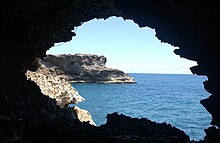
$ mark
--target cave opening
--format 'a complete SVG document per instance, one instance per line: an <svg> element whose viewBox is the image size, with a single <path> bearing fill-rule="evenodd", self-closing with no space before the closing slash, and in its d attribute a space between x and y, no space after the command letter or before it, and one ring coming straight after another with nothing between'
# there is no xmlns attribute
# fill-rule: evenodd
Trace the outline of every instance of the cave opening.
<svg viewBox="0 0 220 143"><path fill-rule="evenodd" d="M208 78L204 83L204 89L210 93L210 96L199 101L211 115L212 119L210 123L210 127L204 129L206 136L201 142L219 143L220 110L220 89L218 84L220 80L219 55L218 43L219 35L219 10L217 2L213 1L211 2L195 0L196 1L175 1L171 0L163 1L148 1L142 0L138 1L130 0L126 1L116 0L105 0L61 1L57 0L49 1L33 1L1 1L0 15L2 19L1 26L1 63L0 76L1 86L0 93L1 97L0 120L1 127L0 132L0 142L40 142L46 138L49 142L89 142L113 142L117 141L130 142L149 141L158 142L158 136L161 142L177 142L176 137L184 143L189 142L189 138L181 131L174 134L170 134L164 130L167 127L173 133L174 128L161 124L159 128L156 123L153 126L156 132L150 134L144 135L139 131L137 135L130 132L132 128L128 129L127 125L135 126L142 119L133 120L124 125L124 121L131 118L114 115L110 122L113 127L108 124L98 127L85 126L77 120L74 111L68 108L60 108L55 100L43 95L38 87L34 82L27 80L24 74L28 69L32 70L36 70L36 57L44 57L47 50L57 42L65 42L70 41L75 34L73 28L94 18L107 18L111 16L121 16L126 19L131 19L141 27L148 26L155 29L157 38L164 42L166 42L178 47L174 52L184 58L197 61L198 65L190 68L193 74L205 76ZM122 126L113 118L121 118ZM196 111L195 118L199 120L199 116ZM169 85L165 81L165 88ZM122 127L126 129L121 133ZM181 138L178 133L183 133ZM130 103L136 103L133 99ZM98 135L101 138L93 138ZM176 91L176 87L171 89ZM203 120L198 122L203 124ZM195 124L191 124L193 129ZM103 132L106 128L108 132ZM147 134L150 130L145 130ZM158 96L159 99L164 96ZM71 128L76 126L80 128ZM197 94L198 90L194 89ZM181 89L185 90L181 85Z"/></svg>
<svg viewBox="0 0 220 143"><path fill-rule="evenodd" d="M89 0L61 1L57 0L47 1L16 1L1 1L0 7L1 23L1 43L0 96L0 100L1 106L0 111L0 142L42 142L42 140L47 140L46 142L138 142L146 142L150 141L155 142L189 142L189 138L182 131L180 132L169 126L154 124L153 127L156 130L145 130L147 134L144 135L140 132L133 134L135 130L130 134L130 129L134 129L132 126L138 129L143 129L142 126L137 126L140 122L146 124L140 119L134 120L128 117L118 116L111 116L110 120L116 122L111 122L103 127L93 127L80 123L76 119L72 110L67 108L61 108L56 105L56 101L42 94L39 88L34 82L27 80L24 74L28 69L32 70L36 70L36 57L44 57L47 50L57 42L66 42L71 40L74 35L73 28L94 18L107 18L114 15L121 16L126 19L131 19L141 27L148 26L155 29L157 38L164 42L166 42L178 47L174 52L182 57L196 61L199 65L190 68L193 74L205 76L208 78L204 83L204 89L210 93L210 96L199 101L211 115L212 119L210 123L210 127L204 129L206 135L204 140L197 142L208 143L219 143L220 109L220 100L219 95L220 91L219 84L220 79L219 56L218 42L219 36L219 9L217 1L183 1L167 0L163 1L127 0ZM119 119L129 119L128 124L123 124L124 120ZM125 132L121 132L121 127L120 120L122 124ZM195 117L200 117L196 112ZM114 124L114 128L110 127ZM127 125L131 127L127 129ZM167 131L171 131L170 135ZM198 93L198 90L194 90ZM73 126L78 128L72 128Z"/></svg>
<svg viewBox="0 0 220 143"><path fill-rule="evenodd" d="M122 18L111 17L106 20L92 20L75 29L74 31L77 35L69 42L65 43L58 43L47 52L47 54L74 54L78 53L103 55L107 57L107 67L117 68L135 77L134 73L139 73L141 76L136 78L147 78L155 82L143 81L138 81L137 85L117 85L98 85L99 87L95 84L72 84L87 101L78 104L80 105L78 106L89 111L97 125L105 124L105 118L108 113L115 112L124 113L132 117L144 118L148 118L157 122L167 122L185 131L192 139L199 140L205 136L203 129L208 127L211 117L200 104L199 101L208 95L202 86L202 82L207 79L204 77L194 77L189 69L197 63L180 58L173 53L173 49L177 48L165 43L160 42L155 36L155 31L146 27L140 28L131 20L124 21ZM134 30L146 30L152 34L148 37L146 33L135 33ZM141 89L144 85L148 91ZM123 25L124 22L130 23L130 25ZM160 75L166 75L166 77L157 77ZM143 49L148 49L156 49L147 51ZM128 35L133 35L130 40ZM106 28L103 23L107 23ZM115 33L115 31L120 31L119 33ZM105 30L109 28L112 30ZM184 77L177 77L180 75ZM141 87L137 88L140 84ZM146 77L142 77L146 74ZM151 41L156 41L156 43Z"/></svg>
<svg viewBox="0 0 220 143"><path fill-rule="evenodd" d="M131 20L125 20L121 17L117 17L113 16L105 20L103 19L94 19L84 23L80 26L75 28L76 29L72 31L77 35L70 40L72 41L57 43L47 51L47 54L74 54L78 53L104 55L107 59L106 66L113 68L121 69L127 73L156 73L191 74L190 67L195 66L197 63L193 61L181 58L173 53L174 49L178 49L178 47L171 46L170 44L162 42L157 39L155 30L148 27L143 27L141 28L135 23Z"/></svg>

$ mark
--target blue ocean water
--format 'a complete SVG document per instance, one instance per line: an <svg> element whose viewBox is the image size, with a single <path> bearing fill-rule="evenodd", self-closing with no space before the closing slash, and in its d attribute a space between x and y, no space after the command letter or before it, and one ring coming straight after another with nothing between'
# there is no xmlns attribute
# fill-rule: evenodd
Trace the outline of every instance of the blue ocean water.
<svg viewBox="0 0 220 143"><path fill-rule="evenodd" d="M78 103L77 107L78 106L89 111L93 118L93 119L98 126L106 122L106 114L116 112L135 117L142 118L142 117L158 122L167 122L184 131L189 135L191 140L198 140L203 139L205 134L204 129L208 127L211 120L211 117L204 107L199 103L201 99L203 99L209 96L209 93L205 91L202 84L207 78L203 76L190 75L174 74L128 74L134 77L138 84L92 84L88 83L84 84L75 84L77 83L72 84L78 91L86 100L84 102Z"/></svg>

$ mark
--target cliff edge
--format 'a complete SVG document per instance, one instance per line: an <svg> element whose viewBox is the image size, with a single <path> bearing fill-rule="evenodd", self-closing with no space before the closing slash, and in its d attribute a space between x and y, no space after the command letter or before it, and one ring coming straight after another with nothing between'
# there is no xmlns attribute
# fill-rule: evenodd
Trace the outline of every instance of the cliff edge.
<svg viewBox="0 0 220 143"><path fill-rule="evenodd" d="M42 66L46 68L52 68L56 69L57 73L60 74L64 74L68 76L70 82L81 83L135 83L134 78L124 73L123 71L116 69L109 68L105 66L107 59L106 57L97 55L89 54L78 54L70 55L62 54L60 55L47 55L44 59L40 60L39 61L41 65Z"/></svg>

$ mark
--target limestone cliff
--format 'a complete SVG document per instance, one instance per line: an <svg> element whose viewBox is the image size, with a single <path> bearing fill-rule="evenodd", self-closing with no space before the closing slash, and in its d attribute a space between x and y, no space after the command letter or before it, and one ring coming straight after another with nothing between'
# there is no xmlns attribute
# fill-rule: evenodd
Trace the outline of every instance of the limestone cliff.
<svg viewBox="0 0 220 143"><path fill-rule="evenodd" d="M77 103L82 101L85 100L83 97L81 97L76 89L72 87L70 83L66 80L68 78L64 75L58 75L53 68L38 68L38 70L34 72L32 71L27 71L26 73L27 79L29 79L33 81L38 85L41 90L41 92L45 95L49 96L49 97L54 99L57 101L57 105L61 106L62 107L71 103L73 104L77 104Z"/></svg>
<svg viewBox="0 0 220 143"><path fill-rule="evenodd" d="M57 105L58 105L63 108L64 107L69 104L76 104L85 100L82 96L80 96L78 92L68 81L68 77L67 76L63 74L58 75L56 71L52 68L45 68L39 67L37 71L27 71L25 75L26 75L27 79L35 82L39 87L41 91L44 95L48 96L56 101ZM72 107L74 108L65 109L63 110L68 110L70 109L69 114L73 120L77 120L81 122L87 122L92 125L96 126L96 125L93 120L92 117L88 111L80 108L76 106Z"/></svg>
<svg viewBox="0 0 220 143"><path fill-rule="evenodd" d="M105 66L107 59L107 57L90 54L81 54L67 55L64 54L60 55L48 55L42 60L40 60L41 66L43 66L47 68L55 68L58 74L62 74L64 73L68 76L70 81L72 82L76 82L97 83L135 83L134 78L124 73L123 71L116 69L109 68Z"/></svg>

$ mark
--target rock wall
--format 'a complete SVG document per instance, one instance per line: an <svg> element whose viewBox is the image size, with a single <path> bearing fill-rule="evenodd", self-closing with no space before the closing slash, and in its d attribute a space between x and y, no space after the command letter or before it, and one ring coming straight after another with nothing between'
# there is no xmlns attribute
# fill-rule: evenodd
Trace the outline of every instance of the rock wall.
<svg viewBox="0 0 220 143"><path fill-rule="evenodd" d="M81 123L87 122L92 125L95 126L96 126L95 122L93 120L91 114L86 110L78 108L80 107L74 106L73 110L75 111L77 119L81 122L83 122Z"/></svg>
<svg viewBox="0 0 220 143"><path fill-rule="evenodd" d="M47 136L52 136L56 143L60 142L75 143L86 143L90 142L95 143L188 143L189 137L182 131L174 127L169 124L163 123L156 123L151 121L144 118L141 119L129 117L122 114L113 113L107 115L107 123L99 127L89 126L85 123L80 126L78 125L70 126L73 128L67 129L66 125L60 124L59 127L60 130L52 129L48 128L49 124L45 125L45 124L41 125L41 128L35 128L27 134L27 140L34 141L31 143L38 143L43 140L46 142L52 142ZM54 136L54 133L59 134L61 136Z"/></svg>
<svg viewBox="0 0 220 143"><path fill-rule="evenodd" d="M124 73L123 71L116 69L109 68L105 66L106 62L107 62L107 58L103 56L101 56L90 54L80 54L68 55L62 54L64 55L48 55L42 60L40 60L40 62L44 67L49 68L53 67L56 68L58 73L61 72L62 75L64 73L63 72L68 76L70 81L72 82L103 83L135 83L134 78Z"/></svg>
<svg viewBox="0 0 220 143"><path fill-rule="evenodd" d="M67 81L67 77L64 76L66 75L58 75L53 68L38 68L38 70L34 72L31 71L27 71L26 74L28 81L29 79L33 81L40 87L41 91L43 94L48 96L51 98L56 100L57 104L58 105L62 107L69 104L76 104L85 100L82 96L80 96L77 90L71 86L71 84Z"/></svg>
<svg viewBox="0 0 220 143"><path fill-rule="evenodd" d="M37 71L33 72L34 71L27 71L25 75L26 75L28 81L29 80L34 81L39 87L44 95L48 96L53 99L55 99L57 105L58 105L62 108L67 107L73 111L74 113L71 114L72 118L81 122L87 122L92 125L96 126L95 122L93 121L92 117L88 111L80 108L76 106L72 107L72 108L67 106L70 104L76 104L85 100L82 96L80 96L77 90L68 82L68 78L65 74L59 75L57 73L53 68L47 68L39 67Z"/></svg>
<svg viewBox="0 0 220 143"><path fill-rule="evenodd" d="M220 16L220 12L218 7L215 2L203 1L182 1L174 0L154 2L141 0L136 3L132 0L128 0L125 5L124 1L116 0L116 5L122 9L123 13L122 15L126 15L124 18L132 19L135 22L141 27L147 26L156 29L156 36L161 42L165 42L180 48L175 49L174 53L178 55L182 58L185 58L191 60L196 61L198 65L190 68L193 74L207 76L208 80L203 83L206 90L211 94L208 98L201 100L201 103L212 116L212 120L210 124L215 125L209 130L205 130L206 134L208 135L212 134L210 139L209 137L205 138L205 142L219 142L220 134L219 128L220 126L220 90L219 86L220 80L220 68L219 51L217 45L220 31L218 17ZM213 131L214 126L217 126L217 128ZM155 10L156 7L160 9Z"/></svg>

